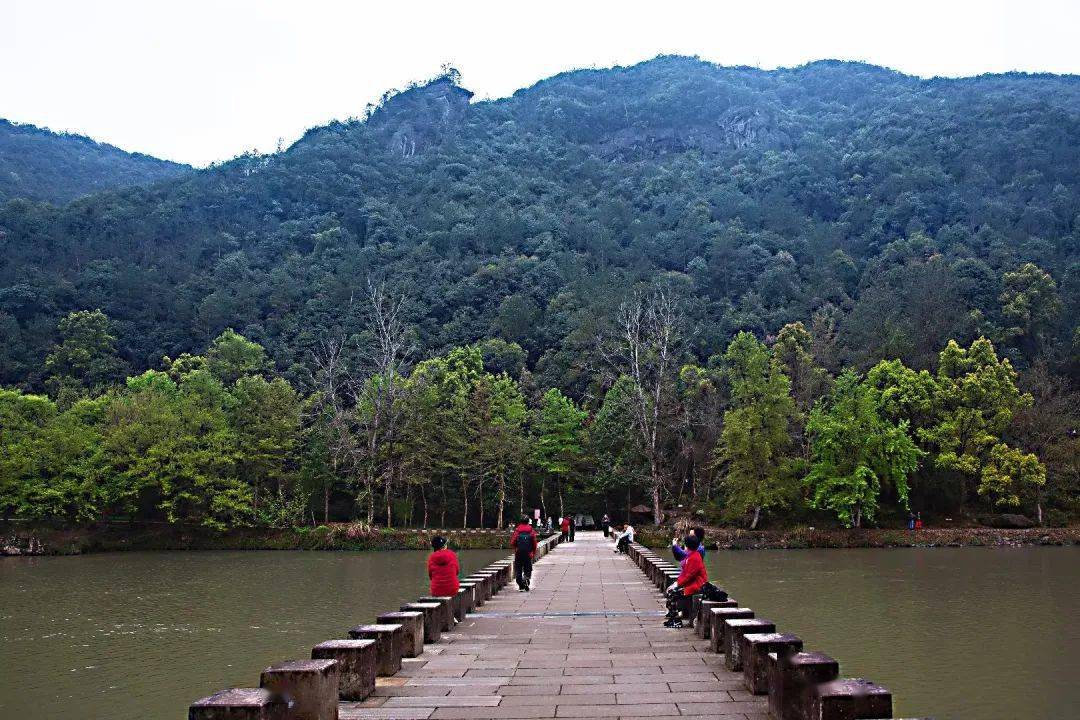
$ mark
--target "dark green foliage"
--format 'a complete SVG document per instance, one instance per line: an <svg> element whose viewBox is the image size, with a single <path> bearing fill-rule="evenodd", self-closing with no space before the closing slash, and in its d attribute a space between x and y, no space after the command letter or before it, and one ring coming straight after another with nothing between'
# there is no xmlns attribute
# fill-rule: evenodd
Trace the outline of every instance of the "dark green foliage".
<svg viewBox="0 0 1080 720"><path fill-rule="evenodd" d="M109 320L104 354L135 375L152 368L175 389L128 387L121 396L170 399L155 424L200 423L207 436L184 452L243 447L248 459L231 456L168 470L193 487L210 475L243 479L253 498L284 493L274 517L293 516L291 495L319 490L318 515L342 517L398 504L407 515L479 521L478 509L536 503L546 484L521 474L527 457L520 403L535 413L552 387L589 413L581 476L573 478L574 503L714 503L731 516L755 515L758 507L806 508L797 491L812 450L804 422L846 366L866 375L859 386L880 393L876 418L863 411L863 428L908 426L926 457L911 479L912 507L949 511L1001 497L1072 511L1076 506L1075 437L1039 439L1048 431L1008 387L1036 367L1060 385L1056 398L1075 395L1080 356L1080 78L1012 74L930 82L858 63L819 62L793 69L720 68L693 58L663 57L633 67L564 73L501 100L472 103L453 73L387 98L365 119L315 128L284 153L246 157L160 183L88 196L62 207L16 200L0 207L0 384L27 393L52 392L59 416L86 407L47 383L76 384L91 396L123 375L116 365L57 364L71 342L57 324L71 314L100 309ZM671 295L680 336L659 380L656 442L643 447L640 414L651 408L600 350L628 297L658 288ZM418 365L410 372L359 381L330 403L313 360L328 337L348 338L342 360L356 369L372 340L363 300L372 278L394 290ZM287 461L252 435L293 428L293 412L258 418L239 436L234 406L198 399L234 397L284 404L291 391L312 409L301 416L303 452ZM1047 480L1014 493L1005 477L1043 447L1048 455ZM755 373L735 381L721 355L740 330ZM368 424L366 451L350 447L349 423ZM765 475L754 479L752 452L770 451ZM1002 381L979 396L965 396L981 379ZM1053 425L1075 430L1075 403ZM226 519L229 504L190 511ZM965 418L981 422L977 438L962 434ZM972 352L986 362L969 372ZM848 442L845 458L866 449ZM1024 431L1009 428L1020 412Z"/></svg>
<svg viewBox="0 0 1080 720"><path fill-rule="evenodd" d="M139 153L129 153L110 145L96 142L84 136L54 132L31 125L16 124L0 118L0 202L18 198L36 201L63 203L94 192L151 183L180 175L191 170L188 166L158 159Z"/></svg>

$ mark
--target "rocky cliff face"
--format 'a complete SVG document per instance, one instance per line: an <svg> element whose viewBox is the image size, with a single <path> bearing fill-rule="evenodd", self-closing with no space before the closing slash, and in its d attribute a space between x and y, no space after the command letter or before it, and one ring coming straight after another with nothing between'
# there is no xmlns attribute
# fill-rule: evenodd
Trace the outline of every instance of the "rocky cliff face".
<svg viewBox="0 0 1080 720"><path fill-rule="evenodd" d="M372 115L368 122L369 127L384 137L388 151L406 160L421 153L428 147L441 141L446 132L460 124L468 110L473 93L458 86L449 79L441 78L427 84L412 88L388 98Z"/></svg>

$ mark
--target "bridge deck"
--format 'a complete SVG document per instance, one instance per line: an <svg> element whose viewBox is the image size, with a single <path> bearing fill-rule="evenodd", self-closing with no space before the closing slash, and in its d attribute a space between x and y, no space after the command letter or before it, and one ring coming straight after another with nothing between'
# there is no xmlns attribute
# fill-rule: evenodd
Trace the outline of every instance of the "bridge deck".
<svg viewBox="0 0 1080 720"><path fill-rule="evenodd" d="M341 720L464 720L552 718L631 718L706 717L724 720L765 720L765 699L747 694L740 675L724 670L722 656L710 653L707 641L698 640L690 629L674 630L662 628L663 598L625 555L615 554L600 532L578 532L576 543L562 544L535 564L532 592L520 593L512 584L497 595L415 660L406 660L400 674L380 679L374 694L363 702L341 704Z"/></svg>

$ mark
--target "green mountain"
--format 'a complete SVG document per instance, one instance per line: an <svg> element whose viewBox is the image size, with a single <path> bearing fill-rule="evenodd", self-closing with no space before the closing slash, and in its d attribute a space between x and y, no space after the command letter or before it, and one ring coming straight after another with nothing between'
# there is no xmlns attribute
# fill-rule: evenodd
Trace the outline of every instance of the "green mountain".
<svg viewBox="0 0 1080 720"><path fill-rule="evenodd" d="M189 166L162 160L139 153L131 153L80 135L54 132L28 124L17 124L0 118L0 202L17 198L58 203L66 203L76 198L100 191L145 184L177 176L191 170Z"/></svg>
<svg viewBox="0 0 1080 720"><path fill-rule="evenodd" d="M364 119L315 128L283 153L248 156L195 173L72 138L55 138L124 171L105 175L143 182L174 174L163 182L97 193L62 206L15 200L0 208L0 384L40 389L58 321L72 310L100 308L112 320L120 353L132 370L158 366L162 356L198 350L228 327L264 345L280 371L300 388L308 387L311 350L337 328L359 333L363 289L372 277L408 298L408 321L417 328L421 357L488 336L520 343L537 383L585 397L596 377L595 335L630 291L662 282L673 287L692 332L689 351L702 362L721 351L739 329L770 337L788 322L802 321L814 331L820 358L833 368L897 356L913 367L929 367L949 337L965 343L984 334L1021 367L1042 358L1062 372L1075 372L1075 319L1080 313L1080 77L1018 74L924 80L865 64L828 61L774 71L714 65L686 57L662 57L630 67L562 73L500 100L475 102L452 74L389 96ZM1002 278L1029 262L1048 275L1052 289L1016 297ZM36 155L40 178L69 175L73 157L58 151ZM105 180L89 180L58 195L70 198Z"/></svg>

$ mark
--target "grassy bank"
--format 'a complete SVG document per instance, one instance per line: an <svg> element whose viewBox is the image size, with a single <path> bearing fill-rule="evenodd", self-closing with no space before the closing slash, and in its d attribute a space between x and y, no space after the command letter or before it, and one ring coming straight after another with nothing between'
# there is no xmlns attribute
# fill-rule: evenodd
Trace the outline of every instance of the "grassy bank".
<svg viewBox="0 0 1080 720"><path fill-rule="evenodd" d="M0 525L0 555L70 555L97 552L136 550L180 550L197 551L220 550L382 550L429 549L432 535L443 534L454 549L509 549L509 532L486 529L427 529L388 529L368 526L361 523L335 523L320 526L285 529L240 528L224 532L215 532L202 527L149 523L113 523L74 527L54 527L13 522Z"/></svg>
<svg viewBox="0 0 1080 720"><path fill-rule="evenodd" d="M926 528L916 531L901 529L860 529L856 530L799 528L787 530L752 531L741 529L711 528L708 532L708 546L735 550L748 549L868 548L1053 545L1080 545L1080 527L1057 528L1001 529L978 527L962 528ZM651 547L664 547L671 543L671 529L638 529L638 541Z"/></svg>
<svg viewBox="0 0 1080 720"><path fill-rule="evenodd" d="M242 528L222 533L195 526L180 526L161 523L113 523L76 527L60 527L13 522L0 524L0 555L62 555L131 550L309 550L313 551L429 549L430 538L437 533L446 536L454 549L508 549L508 531L485 529L384 529L360 523L336 523L312 528L270 529ZM1080 527L1062 528L998 529L976 527L970 528L929 528L914 532L897 529L846 530L801 528L786 530L751 531L740 529L710 528L708 546L730 549L882 548L901 547L1061 545L1080 544ZM672 529L638 528L638 541L658 549L670 544Z"/></svg>

